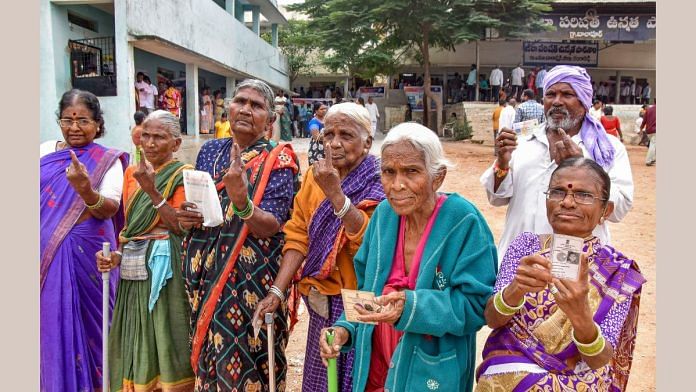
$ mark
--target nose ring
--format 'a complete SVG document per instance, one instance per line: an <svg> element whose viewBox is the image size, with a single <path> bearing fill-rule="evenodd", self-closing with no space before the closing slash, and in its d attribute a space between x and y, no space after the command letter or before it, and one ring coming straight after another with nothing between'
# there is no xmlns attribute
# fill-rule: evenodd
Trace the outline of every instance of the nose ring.
<svg viewBox="0 0 696 392"><path fill-rule="evenodd" d="M400 189L402 190L405 189L405 186L402 182L400 185Z"/></svg>

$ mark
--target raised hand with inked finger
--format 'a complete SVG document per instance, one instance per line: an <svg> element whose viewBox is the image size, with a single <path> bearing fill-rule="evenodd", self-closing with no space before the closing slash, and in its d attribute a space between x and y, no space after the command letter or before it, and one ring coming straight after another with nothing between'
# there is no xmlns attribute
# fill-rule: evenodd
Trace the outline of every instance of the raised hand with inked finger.
<svg viewBox="0 0 696 392"><path fill-rule="evenodd" d="M223 177L223 181L228 195L236 208L240 210L245 208L248 196L248 183L245 166L241 156L241 150L238 144L234 143L230 153L230 165Z"/></svg>
<svg viewBox="0 0 696 392"><path fill-rule="evenodd" d="M139 163L136 169L133 173L133 176L136 180L143 191L149 194L156 192L155 179L155 171L152 165L145 157L144 153L141 148L140 152L141 158Z"/></svg>
<svg viewBox="0 0 696 392"><path fill-rule="evenodd" d="M91 191L92 187L89 177L89 174L84 164L79 161L74 151L70 150L71 160L71 164L66 169L66 176L69 183L77 193L82 195L83 193Z"/></svg>
<svg viewBox="0 0 696 392"><path fill-rule="evenodd" d="M342 195L341 182L340 176L338 170L333 165L332 160L333 154L331 146L327 144L325 147L325 157L316 161L312 167L313 175L316 182L329 200L333 200L334 197ZM343 201L341 197L341 202Z"/></svg>
<svg viewBox="0 0 696 392"><path fill-rule="evenodd" d="M581 157L584 155L581 148L574 142L572 140L563 129L559 128L557 133L558 137L549 136L550 146L550 151L552 159L558 164L559 164L566 159L573 157Z"/></svg>
<svg viewBox="0 0 696 392"><path fill-rule="evenodd" d="M505 127L501 129L495 141L498 147L497 152L497 164L500 169L507 169L513 152L517 146L517 136L514 130Z"/></svg>

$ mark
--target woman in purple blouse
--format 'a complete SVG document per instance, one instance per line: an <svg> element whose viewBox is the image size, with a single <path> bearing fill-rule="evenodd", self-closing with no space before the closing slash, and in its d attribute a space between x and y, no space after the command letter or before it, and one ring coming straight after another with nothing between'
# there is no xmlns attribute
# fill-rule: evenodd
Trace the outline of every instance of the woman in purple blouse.
<svg viewBox="0 0 696 392"><path fill-rule="evenodd" d="M593 229L612 213L613 205L609 200L611 182L605 171L594 161L583 158L571 158L562 162L552 175L546 196L547 217L554 233L584 238L578 281L552 277L549 257L552 236L522 233L510 245L501 264L495 287L495 295L488 301L485 311L486 322L493 330L484 346L482 363L477 371L477 391L550 391L583 390L622 391L626 388L634 348L641 287L645 281L635 262L612 247L602 244L592 234Z"/></svg>

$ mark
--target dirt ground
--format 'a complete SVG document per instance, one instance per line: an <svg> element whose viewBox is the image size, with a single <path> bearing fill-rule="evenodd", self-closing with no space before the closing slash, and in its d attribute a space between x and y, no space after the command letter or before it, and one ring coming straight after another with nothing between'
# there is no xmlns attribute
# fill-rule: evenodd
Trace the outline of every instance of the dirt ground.
<svg viewBox="0 0 696 392"><path fill-rule="evenodd" d="M611 226L612 240L617 249L637 261L647 281L643 289L636 347L634 353L634 360L628 387L628 391L654 391L656 387L655 361L656 357L656 271L655 250L656 206L655 202L656 176L655 167L646 167L644 163L646 147L628 146L635 187L633 208L622 222ZM456 191L474 203L485 216L497 242L503 229L506 207L492 207L488 202L485 193L478 180L481 174L493 161L492 147L459 142L444 142L446 155L457 166L448 173L442 190L449 192ZM302 370L306 340L308 314L304 311L290 338L286 353L289 361L289 367L287 383L289 392L301 391ZM490 330L485 326L477 335L477 364L481 359L481 349ZM304 170L306 170L306 149L296 147Z"/></svg>

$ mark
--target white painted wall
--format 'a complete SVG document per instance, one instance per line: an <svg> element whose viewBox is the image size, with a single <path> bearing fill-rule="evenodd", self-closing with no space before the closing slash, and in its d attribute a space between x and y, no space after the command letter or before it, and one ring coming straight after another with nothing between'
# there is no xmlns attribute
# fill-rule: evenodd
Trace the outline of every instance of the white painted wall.
<svg viewBox="0 0 696 392"><path fill-rule="evenodd" d="M254 33L211 0L173 0L169 1L149 0L120 0L126 3L128 10L126 22L130 36L155 36L209 58L238 71L266 81L272 84L287 89L289 83L287 73L287 60L278 50L258 37Z"/></svg>

